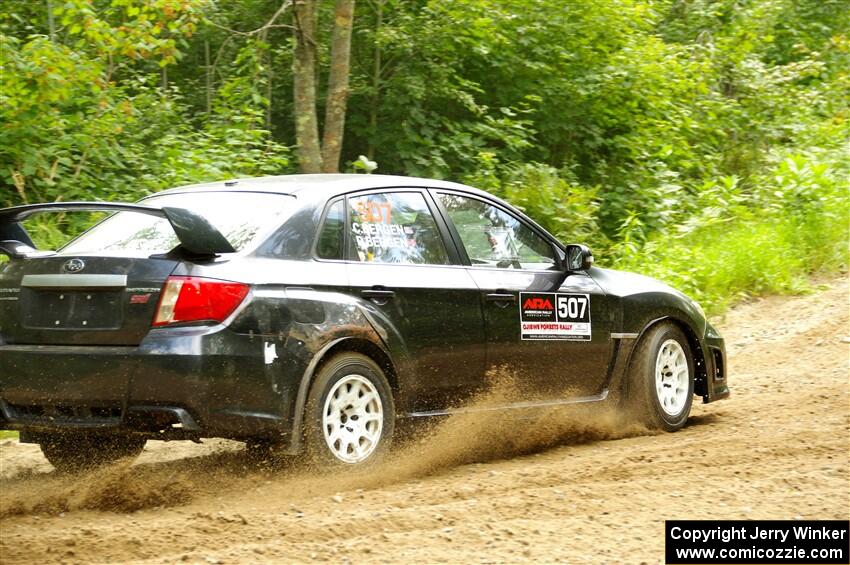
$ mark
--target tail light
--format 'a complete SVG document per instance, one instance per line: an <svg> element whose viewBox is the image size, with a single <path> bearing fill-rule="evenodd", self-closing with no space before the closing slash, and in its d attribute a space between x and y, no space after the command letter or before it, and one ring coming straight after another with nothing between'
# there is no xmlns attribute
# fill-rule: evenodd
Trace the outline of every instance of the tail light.
<svg viewBox="0 0 850 565"><path fill-rule="evenodd" d="M242 303L249 291L249 286L243 283L195 277L171 276L165 282L152 326L163 326L180 323L208 321L223 322Z"/></svg>

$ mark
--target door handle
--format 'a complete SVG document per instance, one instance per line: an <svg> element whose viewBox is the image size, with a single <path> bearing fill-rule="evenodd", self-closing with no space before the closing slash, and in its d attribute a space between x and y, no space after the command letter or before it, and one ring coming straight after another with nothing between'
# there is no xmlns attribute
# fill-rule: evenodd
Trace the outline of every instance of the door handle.
<svg viewBox="0 0 850 565"><path fill-rule="evenodd" d="M374 287L370 289L365 289L361 291L361 296L371 300L377 304L382 305L386 303L395 296L395 291Z"/></svg>
<svg viewBox="0 0 850 565"><path fill-rule="evenodd" d="M496 292L492 293L486 293L486 300L490 302L516 302L517 298L516 294L504 292Z"/></svg>

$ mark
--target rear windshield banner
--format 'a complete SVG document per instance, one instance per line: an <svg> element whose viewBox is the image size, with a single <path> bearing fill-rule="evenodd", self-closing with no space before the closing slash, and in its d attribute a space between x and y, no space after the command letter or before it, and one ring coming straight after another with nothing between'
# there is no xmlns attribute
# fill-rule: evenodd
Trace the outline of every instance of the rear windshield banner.
<svg viewBox="0 0 850 565"><path fill-rule="evenodd" d="M587 341L591 339L590 294L536 293L520 292L520 312L521 334L522 340L564 340Z"/></svg>

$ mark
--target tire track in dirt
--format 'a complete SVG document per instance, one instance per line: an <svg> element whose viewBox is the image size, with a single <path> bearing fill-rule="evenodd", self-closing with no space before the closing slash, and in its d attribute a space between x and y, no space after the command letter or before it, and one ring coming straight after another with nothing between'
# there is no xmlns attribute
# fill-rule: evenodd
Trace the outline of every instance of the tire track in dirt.
<svg viewBox="0 0 850 565"><path fill-rule="evenodd" d="M393 468L368 477L316 477L308 470L259 471L248 466L237 448L225 441L208 446L153 443L134 468L106 470L106 476L56 477L35 447L6 442L0 446L0 562L304 562L313 561L522 562L658 562L663 552L663 520L678 518L848 518L850 501L850 417L848 279L844 275L811 296L761 299L731 311L721 327L729 345L732 399L695 408L688 426L676 434L648 435L636 429L622 435L611 416L572 415L542 428L537 451L526 455L507 431L520 424L490 416L455 421L428 443L418 445ZM85 509L90 508L119 508L119 512Z"/></svg>

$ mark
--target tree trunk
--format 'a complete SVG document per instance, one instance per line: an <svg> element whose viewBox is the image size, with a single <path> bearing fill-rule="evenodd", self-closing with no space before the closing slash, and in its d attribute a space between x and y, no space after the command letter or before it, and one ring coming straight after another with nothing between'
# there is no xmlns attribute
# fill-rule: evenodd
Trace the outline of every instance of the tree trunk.
<svg viewBox="0 0 850 565"><path fill-rule="evenodd" d="M322 146L322 170L326 173L339 173L339 163L344 131L347 100L349 92L349 77L353 16L355 0L336 0L335 17L332 35L331 60L328 82L328 89Z"/></svg>
<svg viewBox="0 0 850 565"><path fill-rule="evenodd" d="M295 40L293 67L295 127L297 150L300 171L304 173L319 173L322 169L322 157L320 148L316 107L316 38L317 0L294 0Z"/></svg>
<svg viewBox="0 0 850 565"><path fill-rule="evenodd" d="M212 70L210 62L210 54L209 41L205 39L204 44L205 68L206 103L206 109L207 119L210 119L212 107Z"/></svg>
<svg viewBox="0 0 850 565"><path fill-rule="evenodd" d="M264 45L264 51L262 57L265 62L266 74L266 97L265 120L265 129L271 132L272 126L271 120L272 114L272 102L273 66L273 59L271 49L267 42L268 34L268 27L259 36L260 40Z"/></svg>
<svg viewBox="0 0 850 565"><path fill-rule="evenodd" d="M369 137L367 147L367 156L369 160L374 160L375 156L375 138L377 134L378 114L378 108L380 101L381 78L382 66L382 53L379 41L376 39L374 48L373 59L372 82L372 92L369 119ZM376 13L374 35L377 39L381 31L383 19L383 9L385 0L379 0L374 4Z"/></svg>
<svg viewBox="0 0 850 565"><path fill-rule="evenodd" d="M266 92L266 98L267 100L265 116L265 124L267 130L271 131L272 127L272 114L273 102L272 98L273 94L273 82L274 78L273 67L273 58L270 48L266 54L267 79Z"/></svg>
<svg viewBox="0 0 850 565"><path fill-rule="evenodd" d="M51 0L47 0L47 13L48 21L49 37L51 42L55 43L55 38L56 30L52 2Z"/></svg>

